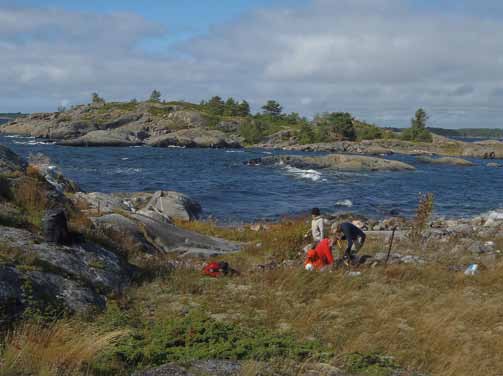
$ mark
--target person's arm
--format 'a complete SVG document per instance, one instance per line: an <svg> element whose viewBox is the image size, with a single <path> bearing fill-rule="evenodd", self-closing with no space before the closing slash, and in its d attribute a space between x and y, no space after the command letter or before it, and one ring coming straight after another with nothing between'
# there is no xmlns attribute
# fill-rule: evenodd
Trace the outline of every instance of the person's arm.
<svg viewBox="0 0 503 376"><path fill-rule="evenodd" d="M361 245L362 247L365 242L366 238L366 235L362 230L361 235Z"/></svg>

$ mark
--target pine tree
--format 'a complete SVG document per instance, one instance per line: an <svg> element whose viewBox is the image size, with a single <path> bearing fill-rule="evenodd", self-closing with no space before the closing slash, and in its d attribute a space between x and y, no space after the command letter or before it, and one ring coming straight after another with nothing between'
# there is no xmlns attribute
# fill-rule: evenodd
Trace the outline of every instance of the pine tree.
<svg viewBox="0 0 503 376"><path fill-rule="evenodd" d="M150 96L149 101L154 102L160 102L161 98L161 95L160 91L157 90L153 90Z"/></svg>
<svg viewBox="0 0 503 376"><path fill-rule="evenodd" d="M276 116L280 116L282 113L282 107L279 103L274 100L270 100L261 108L264 110L264 114L276 117Z"/></svg>

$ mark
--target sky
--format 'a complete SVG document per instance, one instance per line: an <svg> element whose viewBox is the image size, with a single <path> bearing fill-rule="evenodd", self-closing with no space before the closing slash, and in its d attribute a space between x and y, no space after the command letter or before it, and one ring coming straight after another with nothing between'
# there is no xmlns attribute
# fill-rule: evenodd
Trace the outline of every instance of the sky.
<svg viewBox="0 0 503 376"><path fill-rule="evenodd" d="M246 0L151 0L137 1L0 0L0 112L29 112L54 111L59 107L89 102L92 91L111 101L147 98L153 89L159 89L166 100L183 100L197 102L215 95L248 100L256 112L269 98L279 101L287 112L297 112L309 118L320 112L346 111L363 120L385 126L406 127L417 108L422 107L430 114L430 125L448 128L479 127L503 127L503 2L499 0Z"/></svg>

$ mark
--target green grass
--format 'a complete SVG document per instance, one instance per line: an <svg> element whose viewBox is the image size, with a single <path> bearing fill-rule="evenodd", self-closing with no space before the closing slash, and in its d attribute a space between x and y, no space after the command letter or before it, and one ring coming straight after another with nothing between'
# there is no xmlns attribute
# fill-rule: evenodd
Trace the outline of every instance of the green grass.
<svg viewBox="0 0 503 376"><path fill-rule="evenodd" d="M138 105L138 103L130 102L107 102L102 106L97 109L98 114L99 113L105 113L114 110L118 110L126 112L133 111L137 109Z"/></svg>
<svg viewBox="0 0 503 376"><path fill-rule="evenodd" d="M200 310L190 311L187 315L171 317L156 321L131 330L130 334L124 337L106 354L96 361L95 367L110 374L118 374L132 369L147 368L173 362L185 363L196 360L207 359L255 360L265 361L277 358L302 361L308 358L326 359L332 356L317 340L305 341L298 341L293 335L274 332L266 329L256 328L250 329L234 323L215 320ZM115 369L106 365L114 364Z"/></svg>

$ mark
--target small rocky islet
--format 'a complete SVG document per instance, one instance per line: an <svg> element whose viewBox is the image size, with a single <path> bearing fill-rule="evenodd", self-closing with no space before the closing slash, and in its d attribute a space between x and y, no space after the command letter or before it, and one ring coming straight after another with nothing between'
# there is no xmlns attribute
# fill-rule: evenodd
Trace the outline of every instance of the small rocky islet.
<svg viewBox="0 0 503 376"><path fill-rule="evenodd" d="M250 141L243 137L243 128L251 127L261 128L263 120L258 120L251 116L217 116L205 110L203 106L185 102L147 102L101 102L75 106L68 110L50 113L36 113L26 116L19 117L0 127L0 133L24 135L50 140L60 145L73 146L124 146L147 145L158 147L242 148L246 146L297 151L310 151L375 155L403 154L410 155L433 155L499 159L503 158L503 142L497 141L463 142L433 134L433 142L413 142L396 139L377 139L357 141L333 140L329 142L310 144L303 144L299 138L299 129L286 123L276 127L282 129L261 136ZM355 124L364 124L354 119Z"/></svg>

